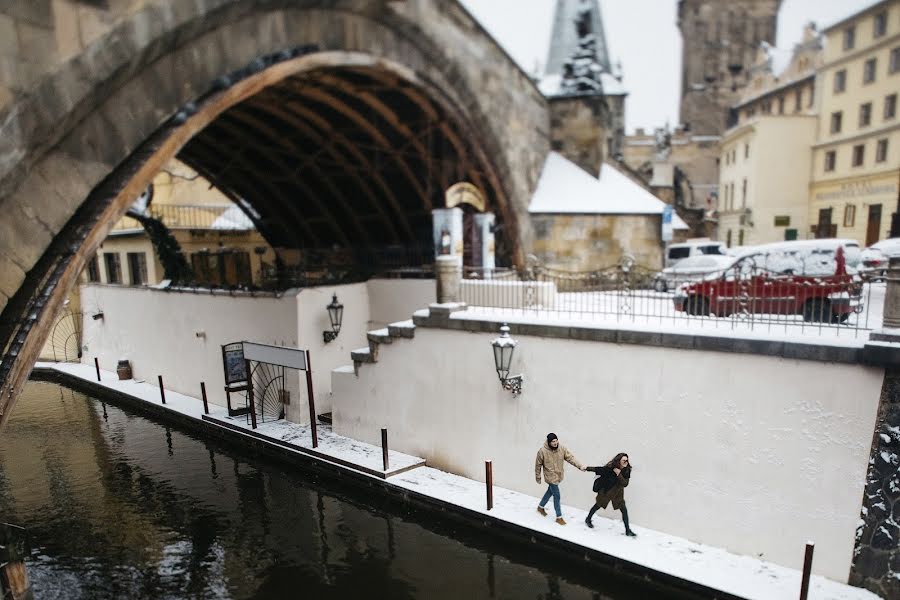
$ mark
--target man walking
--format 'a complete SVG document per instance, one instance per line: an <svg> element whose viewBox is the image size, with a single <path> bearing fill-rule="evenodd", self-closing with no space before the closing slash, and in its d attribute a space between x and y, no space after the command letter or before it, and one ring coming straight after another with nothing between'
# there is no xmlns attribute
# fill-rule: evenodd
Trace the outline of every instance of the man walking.
<svg viewBox="0 0 900 600"><path fill-rule="evenodd" d="M556 522L561 525L567 524L562 516L560 498L559 485L564 477L564 461L568 462L583 472L585 468L569 450L560 444L557 436L553 433L549 433L543 446L538 450L535 462L535 476L537 483L541 484L542 472L544 481L548 484L548 488L540 502L537 511L545 517L547 513L544 507L552 495L556 516Z"/></svg>

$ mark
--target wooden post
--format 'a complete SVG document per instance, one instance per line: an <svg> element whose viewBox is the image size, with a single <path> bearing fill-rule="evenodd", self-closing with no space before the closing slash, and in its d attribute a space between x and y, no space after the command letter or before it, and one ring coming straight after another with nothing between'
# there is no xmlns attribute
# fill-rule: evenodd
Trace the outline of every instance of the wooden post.
<svg viewBox="0 0 900 600"><path fill-rule="evenodd" d="M166 403L163 379L161 375L158 375L159 387L162 404L165 405Z"/></svg>
<svg viewBox="0 0 900 600"><path fill-rule="evenodd" d="M101 377L98 358L96 356L94 359L97 381L99 382L101 381Z"/></svg>
<svg viewBox="0 0 900 600"><path fill-rule="evenodd" d="M204 409L204 414L209 414L207 394L205 386L205 382L201 382L201 390L202 398Z"/></svg>
<svg viewBox="0 0 900 600"><path fill-rule="evenodd" d="M247 390L250 408L251 424L253 430L257 429L257 422L255 410L255 402L253 388L251 365L249 360L245 360L245 364L247 376Z"/></svg>
<svg viewBox="0 0 900 600"><path fill-rule="evenodd" d="M492 489L493 485L492 468L492 461L490 460L485 461L486 486L487 510L491 510L493 506L493 496Z"/></svg>
<svg viewBox="0 0 900 600"><path fill-rule="evenodd" d="M388 471L389 467L388 446L387 429L382 427L381 432L381 442L382 448L383 462L384 472Z"/></svg>
<svg viewBox="0 0 900 600"><path fill-rule="evenodd" d="M316 417L311 369L310 355L309 350L305 350L306 366L306 377L311 425L312 447L317 449L318 443Z"/></svg>
<svg viewBox="0 0 900 600"><path fill-rule="evenodd" d="M808 591L811 573L811 569L813 558L814 546L814 542L807 542L805 550L805 554L802 575L800 595L800 600L807 600Z"/></svg>

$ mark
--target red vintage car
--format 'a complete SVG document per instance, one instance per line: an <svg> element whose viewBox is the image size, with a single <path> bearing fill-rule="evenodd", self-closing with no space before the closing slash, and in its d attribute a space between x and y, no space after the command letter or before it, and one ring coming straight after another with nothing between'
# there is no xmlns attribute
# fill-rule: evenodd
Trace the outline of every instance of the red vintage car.
<svg viewBox="0 0 900 600"><path fill-rule="evenodd" d="M767 257L750 255L737 258L732 266L701 281L682 285L673 298L675 310L693 315L728 316L739 313L786 315L802 315L805 321L829 322L845 322L852 313L862 311L862 284L859 277L848 273L842 248L834 254L834 274L797 274L791 269L772 270L765 267Z"/></svg>

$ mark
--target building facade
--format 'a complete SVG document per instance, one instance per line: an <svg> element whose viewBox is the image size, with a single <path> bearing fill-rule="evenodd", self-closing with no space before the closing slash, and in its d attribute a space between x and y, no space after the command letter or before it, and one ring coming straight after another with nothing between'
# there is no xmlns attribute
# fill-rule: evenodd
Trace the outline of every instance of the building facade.
<svg viewBox="0 0 900 600"><path fill-rule="evenodd" d="M810 234L819 237L848 237L857 239L862 244L869 245L888 236L892 214L897 210L900 169L900 118L898 114L898 93L900 89L900 0L885 0L825 29L824 63L818 75L818 89L820 93L820 116L812 158L812 175L809 196Z"/></svg>
<svg viewBox="0 0 900 600"><path fill-rule="evenodd" d="M730 247L806 238L808 228L808 193L810 154L816 133L815 71L822 61L822 41L812 25L806 27L801 43L794 48L788 64L782 68L774 49L763 45L750 72L750 80L737 104L731 110L731 125L723 136L719 161L720 174L716 210L718 237Z"/></svg>

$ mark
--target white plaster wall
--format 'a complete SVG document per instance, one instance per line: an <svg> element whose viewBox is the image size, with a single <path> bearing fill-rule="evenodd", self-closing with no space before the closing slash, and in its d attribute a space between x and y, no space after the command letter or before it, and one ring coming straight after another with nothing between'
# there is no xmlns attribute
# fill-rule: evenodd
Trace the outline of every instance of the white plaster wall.
<svg viewBox="0 0 900 600"><path fill-rule="evenodd" d="M545 490L533 481L533 456L551 430L587 465L605 464L618 451L628 451L634 464L632 482L625 492L633 523L800 569L806 540L816 541L815 572L839 581L847 580L883 372L874 368L759 356L517 336L519 342L513 372L526 374L524 393L516 399L499 387L489 344L494 335L419 328L413 340L397 340L380 350L379 363L361 366L358 377L351 372L333 372L333 408L337 433L378 444L381 427L388 427L391 447L423 457L433 466L483 481L483 460L492 458L496 484L538 496ZM563 501L586 509L593 503L592 475L569 468L562 489ZM609 509L604 516L620 517Z"/></svg>
<svg viewBox="0 0 900 600"><path fill-rule="evenodd" d="M81 288L84 323L83 344L87 346L82 361L90 365L97 356L102 369L115 371L119 358L127 358L131 361L134 377L155 383L158 375L162 375L166 389L200 397L200 381L205 381L209 401L222 406L226 405L221 345L242 340L297 346L297 297L292 293L279 298L249 297L171 292L144 288L97 285L86 285ZM287 371L286 388L290 391L292 400L298 398L300 377ZM303 413L307 408L304 400L302 408L294 401L288 410ZM91 315L103 311L103 320L92 320ZM195 336L198 331L206 332L205 338ZM306 397L304 380L302 398Z"/></svg>
<svg viewBox="0 0 900 600"><path fill-rule="evenodd" d="M317 414L331 412L331 384L330 371L338 366L352 364L350 354L352 350L368 346L367 334L369 318L369 296L366 283L301 289L297 297L297 318L300 348L309 348L316 409ZM323 331L332 330L326 307L331 303L333 294L337 295L338 301L344 305L342 327L336 339L326 344L323 339ZM292 413L288 418L297 422L309 422L308 407L305 400L307 396L304 379L302 410L307 412L303 415Z"/></svg>
<svg viewBox="0 0 900 600"><path fill-rule="evenodd" d="M415 311L424 308L436 301L436 283L434 279L372 279L367 282L369 297L369 329L377 329L382 328L391 323L410 319Z"/></svg>

